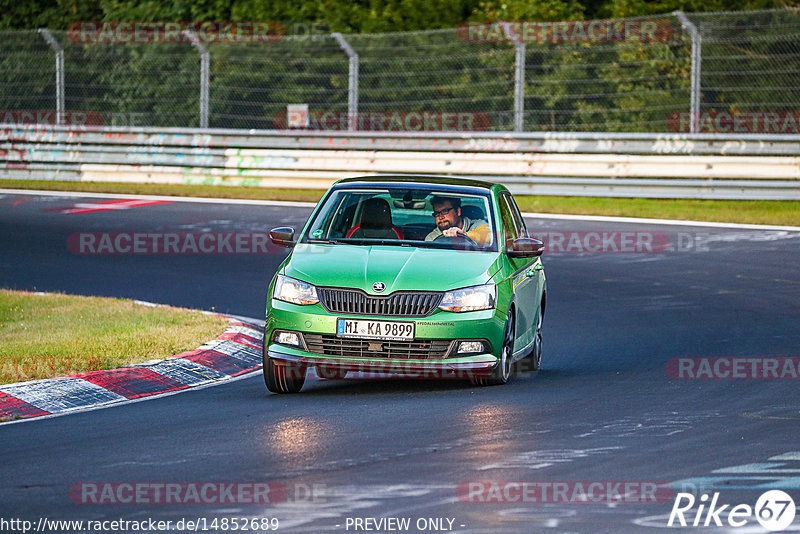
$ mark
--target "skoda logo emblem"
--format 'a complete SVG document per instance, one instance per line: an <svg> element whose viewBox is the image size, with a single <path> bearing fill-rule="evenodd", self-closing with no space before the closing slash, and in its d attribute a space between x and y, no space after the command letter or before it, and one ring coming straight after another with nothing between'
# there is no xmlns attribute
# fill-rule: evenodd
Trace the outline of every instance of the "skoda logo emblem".
<svg viewBox="0 0 800 534"><path fill-rule="evenodd" d="M376 293L380 293L384 291L386 287L386 285L382 282L375 282L372 287L373 289Z"/></svg>

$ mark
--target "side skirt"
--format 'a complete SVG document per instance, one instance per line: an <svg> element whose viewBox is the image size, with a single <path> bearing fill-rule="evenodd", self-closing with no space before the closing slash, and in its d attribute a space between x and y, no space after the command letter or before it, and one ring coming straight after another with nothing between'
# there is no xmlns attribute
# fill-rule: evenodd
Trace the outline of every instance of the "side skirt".
<svg viewBox="0 0 800 534"><path fill-rule="evenodd" d="M527 357L531 355L533 351L534 347L534 343L532 341L528 346L513 354L512 355L512 364Z"/></svg>

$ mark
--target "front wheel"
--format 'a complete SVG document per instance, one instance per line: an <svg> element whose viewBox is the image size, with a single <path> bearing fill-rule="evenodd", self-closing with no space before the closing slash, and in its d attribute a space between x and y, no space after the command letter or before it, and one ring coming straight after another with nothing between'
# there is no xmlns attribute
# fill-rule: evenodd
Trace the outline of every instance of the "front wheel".
<svg viewBox="0 0 800 534"><path fill-rule="evenodd" d="M482 386L493 385L500 385L505 384L509 380L511 372L513 348L515 336L515 320L513 312L510 309L506 319L506 326L504 335L504 339L499 360L495 366L488 375L474 378L472 380L473 384Z"/></svg>
<svg viewBox="0 0 800 534"><path fill-rule="evenodd" d="M541 361L542 351L542 331L543 311L542 304L540 304L537 316L537 325L534 337L534 341L533 350L531 355L532 363L532 369L535 371L539 369Z"/></svg>
<svg viewBox="0 0 800 534"><path fill-rule="evenodd" d="M267 349L268 338L265 332L262 350L263 374L266 386L269 391L275 393L296 393L300 391L305 381L306 375L306 367L288 362L278 362L268 356Z"/></svg>

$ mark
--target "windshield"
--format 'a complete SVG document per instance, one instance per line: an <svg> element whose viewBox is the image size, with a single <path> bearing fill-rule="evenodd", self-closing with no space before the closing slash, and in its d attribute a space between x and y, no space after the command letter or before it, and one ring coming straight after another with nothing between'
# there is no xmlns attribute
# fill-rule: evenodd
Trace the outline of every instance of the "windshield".
<svg viewBox="0 0 800 534"><path fill-rule="evenodd" d="M494 222L488 195L468 194L446 190L407 188L383 188L338 189L332 192L313 218L300 242L313 243L352 244L441 248L464 250L497 251Z"/></svg>

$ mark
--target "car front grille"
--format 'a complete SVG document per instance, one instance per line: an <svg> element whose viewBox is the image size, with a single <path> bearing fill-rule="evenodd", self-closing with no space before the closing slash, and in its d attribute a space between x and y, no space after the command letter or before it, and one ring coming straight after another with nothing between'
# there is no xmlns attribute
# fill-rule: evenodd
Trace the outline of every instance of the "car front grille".
<svg viewBox="0 0 800 534"><path fill-rule="evenodd" d="M402 341L368 340L344 338L340 338L334 335L312 334L305 333L304 337L308 351L315 354L330 356L365 358L409 359L442 359L448 354L452 340L426 340Z"/></svg>
<svg viewBox="0 0 800 534"><path fill-rule="evenodd" d="M319 287L318 296L322 305L328 312L352 315L374 316L411 317L428 317L438 306L444 294L437 292L416 292L400 291L384 296L373 296L356 289L330 288Z"/></svg>

